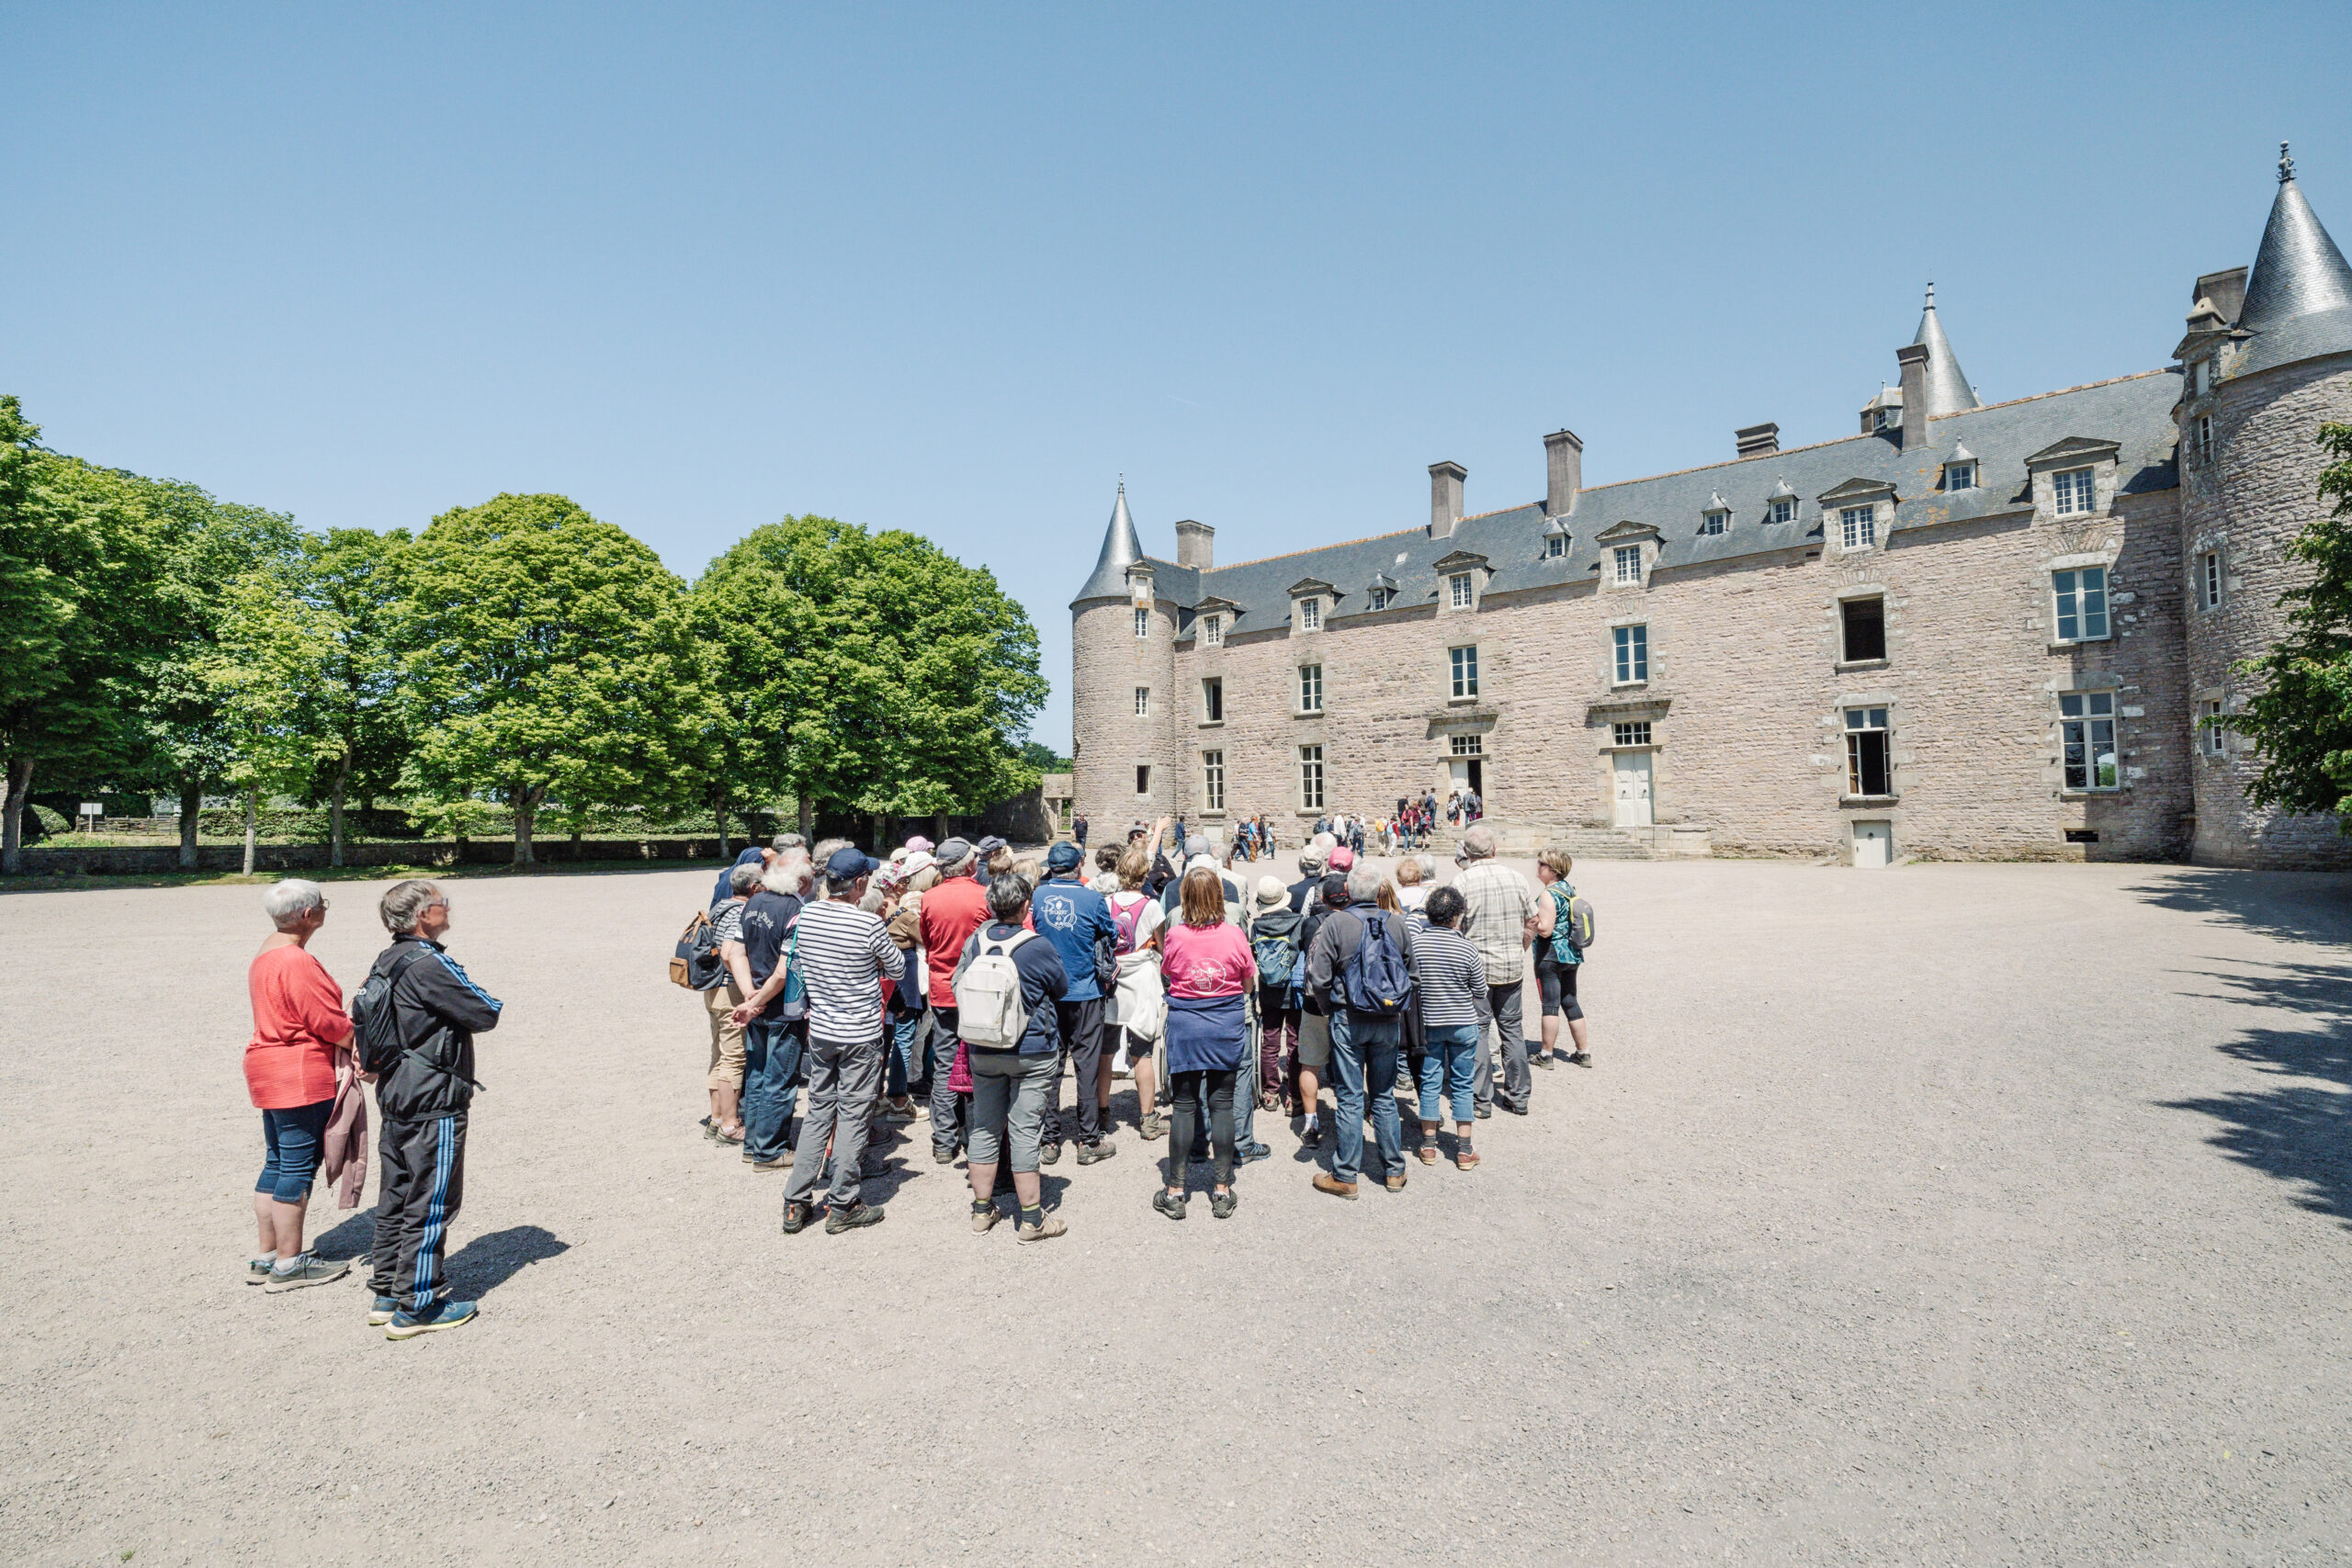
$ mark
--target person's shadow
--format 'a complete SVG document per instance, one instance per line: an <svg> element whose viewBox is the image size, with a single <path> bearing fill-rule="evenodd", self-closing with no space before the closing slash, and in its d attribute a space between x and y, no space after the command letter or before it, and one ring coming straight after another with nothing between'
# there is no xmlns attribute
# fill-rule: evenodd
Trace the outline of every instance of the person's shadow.
<svg viewBox="0 0 2352 1568"><path fill-rule="evenodd" d="M566 1252L570 1246L541 1226L526 1224L475 1236L447 1260L447 1273L458 1292L470 1299L492 1291L526 1267ZM321 1258L333 1261L350 1260L356 1269L368 1269L373 1234L373 1213L362 1210L315 1238L311 1248Z"/></svg>

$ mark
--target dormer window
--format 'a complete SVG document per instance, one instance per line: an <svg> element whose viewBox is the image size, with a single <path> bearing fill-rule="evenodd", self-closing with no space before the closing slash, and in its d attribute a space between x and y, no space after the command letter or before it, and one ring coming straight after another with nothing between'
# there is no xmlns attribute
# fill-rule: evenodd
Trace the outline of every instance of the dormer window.
<svg viewBox="0 0 2352 1568"><path fill-rule="evenodd" d="M1566 539L1565 536L1555 535L1546 537L1544 552L1546 558L1562 558L1566 554Z"/></svg>
<svg viewBox="0 0 2352 1568"><path fill-rule="evenodd" d="M1839 514L1842 548L1849 550L1856 550L1871 547L1875 543L1875 509L1872 504L1841 507Z"/></svg>
<svg viewBox="0 0 2352 1568"><path fill-rule="evenodd" d="M1322 604L1319 598L1309 597L1301 599L1298 603L1299 625L1303 631L1318 631L1322 624Z"/></svg>
<svg viewBox="0 0 2352 1568"><path fill-rule="evenodd" d="M1391 591L1385 587L1375 587L1371 589L1368 595L1369 608L1374 612L1385 610L1391 601Z"/></svg>
<svg viewBox="0 0 2352 1568"><path fill-rule="evenodd" d="M1223 641L1223 616L1216 615L1210 615L1203 618L1203 637L1206 646L1221 646Z"/></svg>
<svg viewBox="0 0 2352 1568"><path fill-rule="evenodd" d="M1797 513L1797 501L1793 498L1779 498L1770 502L1768 521L1772 524L1787 524L1795 521Z"/></svg>
<svg viewBox="0 0 2352 1568"><path fill-rule="evenodd" d="M1617 546L1613 551L1614 582L1618 585L1638 585L1642 580L1641 558L1641 547L1637 545Z"/></svg>
<svg viewBox="0 0 2352 1568"><path fill-rule="evenodd" d="M1719 536L1728 532L1731 518L1729 511L1711 510L1702 513L1702 521L1699 531L1702 536Z"/></svg>
<svg viewBox="0 0 2352 1568"><path fill-rule="evenodd" d="M1944 490L1949 493L1976 489L1976 464L1973 461L1955 461L1946 465L1944 471Z"/></svg>
<svg viewBox="0 0 2352 1568"><path fill-rule="evenodd" d="M2086 515L2094 512L2094 469L2085 468L2059 471L2052 476L2055 513L2060 516Z"/></svg>
<svg viewBox="0 0 2352 1568"><path fill-rule="evenodd" d="M1468 572L1458 572L1451 575L1448 580L1451 607L1458 609L1471 608L1475 600L1472 574Z"/></svg>

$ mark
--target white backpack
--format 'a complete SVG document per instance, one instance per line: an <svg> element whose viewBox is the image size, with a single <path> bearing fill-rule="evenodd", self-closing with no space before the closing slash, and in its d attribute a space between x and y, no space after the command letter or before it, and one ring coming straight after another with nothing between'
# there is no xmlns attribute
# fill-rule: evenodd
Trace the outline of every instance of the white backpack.
<svg viewBox="0 0 2352 1568"><path fill-rule="evenodd" d="M957 1009L958 1033L967 1044L975 1048L1009 1049L1019 1046L1029 1019L1023 998L1022 976L1012 955L1023 943L1035 939L1035 932L1023 930L1001 942L980 940L977 954L954 982Z"/></svg>

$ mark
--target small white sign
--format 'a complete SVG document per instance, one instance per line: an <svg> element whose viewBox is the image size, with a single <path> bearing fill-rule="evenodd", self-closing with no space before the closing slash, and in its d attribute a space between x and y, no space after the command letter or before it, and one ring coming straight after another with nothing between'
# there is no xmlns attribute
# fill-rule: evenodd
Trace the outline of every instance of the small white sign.
<svg viewBox="0 0 2352 1568"><path fill-rule="evenodd" d="M80 807L80 814L85 816L100 817L106 815L102 802L84 802Z"/></svg>

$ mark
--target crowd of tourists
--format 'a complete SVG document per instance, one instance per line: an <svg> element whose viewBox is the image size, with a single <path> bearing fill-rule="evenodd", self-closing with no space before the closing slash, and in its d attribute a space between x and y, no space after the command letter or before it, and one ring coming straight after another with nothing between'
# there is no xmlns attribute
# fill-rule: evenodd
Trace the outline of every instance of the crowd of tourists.
<svg viewBox="0 0 2352 1568"><path fill-rule="evenodd" d="M1386 873L1360 856L1367 823L1346 817L1327 821L1300 852L1296 883L1236 871L1239 852L1167 818L1088 852L1075 838L1023 858L1001 839L913 839L881 861L840 840L809 846L796 833L743 852L680 941L673 977L704 994L710 1044L703 1134L758 1171L783 1175L783 1230L797 1235L822 1212L829 1235L883 1220L864 1184L887 1174L886 1148L923 1122L937 1163L966 1162L973 1229L985 1233L1010 1216L1022 1242L1063 1235L1067 1222L1044 1207L1041 1171L1069 1153L1084 1168L1118 1154L1114 1082L1132 1079L1137 1137L1169 1142L1149 1201L1168 1219L1184 1219L1201 1164L1214 1218L1237 1212L1236 1173L1274 1152L1256 1136L1258 1115L1281 1115L1304 1148L1330 1153L1313 1187L1351 1201L1365 1179L1401 1192L1413 1163L1476 1168L1476 1122L1500 1110L1527 1114L1536 1070L1555 1067L1565 1021L1571 1065L1592 1064L1576 979L1593 935L1589 908L1575 896L1566 852L1545 851L1533 883L1497 860L1492 831L1475 822L1463 836L1452 880L1439 884L1436 856L1408 852ZM1541 1043L1524 1039L1532 948Z"/></svg>

